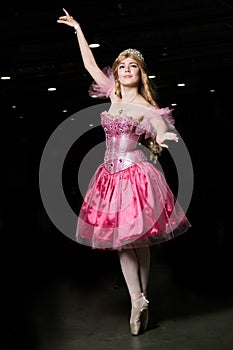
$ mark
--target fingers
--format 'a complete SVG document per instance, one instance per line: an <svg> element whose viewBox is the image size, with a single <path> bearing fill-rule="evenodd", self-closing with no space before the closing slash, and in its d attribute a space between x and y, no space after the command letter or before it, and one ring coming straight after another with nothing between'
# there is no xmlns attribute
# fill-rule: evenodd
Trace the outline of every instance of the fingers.
<svg viewBox="0 0 233 350"><path fill-rule="evenodd" d="M69 13L68 12L64 7L63 10L65 12L66 16L69 16Z"/></svg>
<svg viewBox="0 0 233 350"><path fill-rule="evenodd" d="M177 142L179 141L179 137L175 134L174 133L173 140Z"/></svg>
<svg viewBox="0 0 233 350"><path fill-rule="evenodd" d="M160 147L164 148L168 148L168 145L162 142L160 143L158 143Z"/></svg>
<svg viewBox="0 0 233 350"><path fill-rule="evenodd" d="M60 16L59 19L62 20L66 20L73 19L73 17L72 16L66 17L68 16Z"/></svg>
<svg viewBox="0 0 233 350"><path fill-rule="evenodd" d="M63 9L64 13L65 11L65 16L60 16L58 20L56 21L59 23L64 23L69 22L74 19L73 18L73 17L69 15L68 11L64 8Z"/></svg>
<svg viewBox="0 0 233 350"><path fill-rule="evenodd" d="M62 20L67 20L67 21L71 18L68 12L64 7L63 10L65 12L65 16L62 16Z"/></svg>
<svg viewBox="0 0 233 350"><path fill-rule="evenodd" d="M178 142L179 140L179 136L178 138L177 134L171 132L167 132L163 135L163 137L164 135L163 140L170 140Z"/></svg>

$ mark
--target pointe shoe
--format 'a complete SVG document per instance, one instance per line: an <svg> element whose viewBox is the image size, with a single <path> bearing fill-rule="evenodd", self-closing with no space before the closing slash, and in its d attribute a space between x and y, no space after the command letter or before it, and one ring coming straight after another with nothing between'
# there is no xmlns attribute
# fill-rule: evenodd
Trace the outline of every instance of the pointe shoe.
<svg viewBox="0 0 233 350"><path fill-rule="evenodd" d="M148 305L149 301L146 299L143 293L140 293L138 296L132 299L132 307L130 321L130 330L132 335L138 335L141 331L145 331L147 327L149 318Z"/></svg>

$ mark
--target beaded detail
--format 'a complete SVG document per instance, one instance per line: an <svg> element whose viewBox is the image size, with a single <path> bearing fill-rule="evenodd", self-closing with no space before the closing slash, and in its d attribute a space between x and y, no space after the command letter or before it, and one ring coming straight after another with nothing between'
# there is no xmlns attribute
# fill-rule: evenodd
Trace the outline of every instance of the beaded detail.
<svg viewBox="0 0 233 350"><path fill-rule="evenodd" d="M110 173L115 173L123 170L131 166L136 163L148 160L143 152L143 151L136 149L139 136L134 133L136 127L138 126L139 122L135 121L132 117L122 115L116 118L114 118L106 112L101 113L101 120L106 136L106 150L104 160L104 165L106 169Z"/></svg>

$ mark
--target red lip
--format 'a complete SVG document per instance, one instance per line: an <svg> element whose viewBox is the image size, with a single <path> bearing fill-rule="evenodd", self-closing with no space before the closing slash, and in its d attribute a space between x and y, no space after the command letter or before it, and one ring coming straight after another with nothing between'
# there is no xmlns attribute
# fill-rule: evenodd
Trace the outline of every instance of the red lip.
<svg viewBox="0 0 233 350"><path fill-rule="evenodd" d="M127 78L131 78L133 76L131 75L125 75L122 77Z"/></svg>

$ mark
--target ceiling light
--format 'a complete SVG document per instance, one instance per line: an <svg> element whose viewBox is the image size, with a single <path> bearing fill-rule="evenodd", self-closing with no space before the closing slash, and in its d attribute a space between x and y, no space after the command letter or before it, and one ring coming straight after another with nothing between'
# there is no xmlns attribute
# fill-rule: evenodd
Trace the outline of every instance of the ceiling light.
<svg viewBox="0 0 233 350"><path fill-rule="evenodd" d="M48 91L56 91L56 88L48 88Z"/></svg>
<svg viewBox="0 0 233 350"><path fill-rule="evenodd" d="M94 44L89 44L90 49L91 48L95 48L100 47L100 44L96 43L92 43Z"/></svg>
<svg viewBox="0 0 233 350"><path fill-rule="evenodd" d="M148 77L151 79L153 79L157 76L153 75L150 75Z"/></svg>
<svg viewBox="0 0 233 350"><path fill-rule="evenodd" d="M65 109L61 112L66 113L69 111L66 109Z"/></svg>
<svg viewBox="0 0 233 350"><path fill-rule="evenodd" d="M97 98L99 96L95 95L91 95L92 98Z"/></svg>
<svg viewBox="0 0 233 350"><path fill-rule="evenodd" d="M176 85L180 87L183 86L181 87L185 86L185 83L179 83Z"/></svg>
<svg viewBox="0 0 233 350"><path fill-rule="evenodd" d="M213 93L215 92L215 89L210 89L210 92Z"/></svg>
<svg viewBox="0 0 233 350"><path fill-rule="evenodd" d="M91 127L95 126L93 124L89 124L90 128Z"/></svg>
<svg viewBox="0 0 233 350"><path fill-rule="evenodd" d="M10 80L12 78L8 76L3 76L2 75L1 80Z"/></svg>
<svg viewBox="0 0 233 350"><path fill-rule="evenodd" d="M177 103L171 103L171 106L177 106Z"/></svg>

